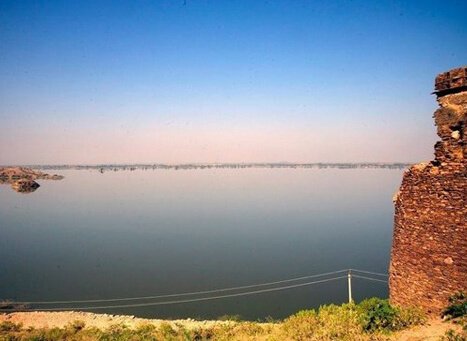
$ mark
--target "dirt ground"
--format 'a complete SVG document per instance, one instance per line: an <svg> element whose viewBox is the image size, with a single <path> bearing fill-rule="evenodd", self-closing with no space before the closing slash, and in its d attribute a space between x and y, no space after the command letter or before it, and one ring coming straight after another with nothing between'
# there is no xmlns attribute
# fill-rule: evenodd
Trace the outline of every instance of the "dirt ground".
<svg viewBox="0 0 467 341"><path fill-rule="evenodd" d="M434 320L429 320L425 325L421 326L414 327L410 329L399 332L393 336L393 340L408 341L437 340L440 340L443 335L450 329L454 329L458 332L460 332L462 328L458 325L449 322L443 321L440 319L436 319Z"/></svg>

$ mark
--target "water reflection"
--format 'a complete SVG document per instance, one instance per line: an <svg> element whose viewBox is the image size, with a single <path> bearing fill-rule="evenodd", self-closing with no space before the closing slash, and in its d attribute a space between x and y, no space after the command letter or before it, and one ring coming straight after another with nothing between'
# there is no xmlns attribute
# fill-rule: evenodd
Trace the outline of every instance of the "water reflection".
<svg viewBox="0 0 467 341"><path fill-rule="evenodd" d="M392 196L400 182L402 171L379 169L350 170L328 169L234 169L182 171L163 170L126 172L64 171L65 179L59 182L51 181L33 196L20 196L0 186L0 298L23 300L90 299L141 296L212 289L265 282L346 268L359 268L382 272L387 271L392 230ZM193 317L212 318L226 314L237 314L253 319L269 316L280 318L304 308L331 302L346 301L346 282L337 281L287 291L214 301L169 306L106 310L112 313L123 313L155 317ZM355 297L387 296L386 285L356 279L354 285Z"/></svg>

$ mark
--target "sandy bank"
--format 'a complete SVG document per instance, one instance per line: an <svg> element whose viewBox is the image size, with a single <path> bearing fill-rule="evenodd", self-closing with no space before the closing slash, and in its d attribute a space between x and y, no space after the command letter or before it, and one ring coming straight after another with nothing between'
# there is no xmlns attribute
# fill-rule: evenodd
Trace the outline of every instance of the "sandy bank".
<svg viewBox="0 0 467 341"><path fill-rule="evenodd" d="M174 327L181 325L188 329L193 329L201 327L210 327L232 323L228 321L223 321L207 320L201 321L190 319L171 320L153 319L138 318L133 316L127 315L98 314L86 312L20 312L5 314L0 314L0 323L4 321L9 321L17 324L20 323L25 327L43 328L64 327L68 324L77 320L83 321L87 327L96 327L100 329L105 329L114 324L124 324L130 328L136 328L142 324L152 324L158 327L162 323L169 323Z"/></svg>

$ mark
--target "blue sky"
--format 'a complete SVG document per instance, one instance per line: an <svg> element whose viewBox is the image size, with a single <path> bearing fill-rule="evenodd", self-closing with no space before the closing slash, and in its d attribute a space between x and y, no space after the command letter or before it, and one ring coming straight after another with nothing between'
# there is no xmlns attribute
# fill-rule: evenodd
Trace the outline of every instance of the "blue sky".
<svg viewBox="0 0 467 341"><path fill-rule="evenodd" d="M436 138L431 115L437 104L431 93L435 74L467 63L467 1L189 1L1 1L0 5L0 164L133 162L344 161L416 161L430 159Z"/></svg>

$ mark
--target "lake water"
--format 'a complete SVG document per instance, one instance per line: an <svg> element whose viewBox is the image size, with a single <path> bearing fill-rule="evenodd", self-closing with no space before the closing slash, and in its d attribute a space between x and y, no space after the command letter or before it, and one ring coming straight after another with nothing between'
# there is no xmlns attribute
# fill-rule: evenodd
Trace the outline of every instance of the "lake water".
<svg viewBox="0 0 467 341"><path fill-rule="evenodd" d="M402 170L369 169L211 169L207 170L162 170L106 172L79 170L59 171L66 179L59 181L40 181L41 187L34 193L18 194L7 185L0 186L0 299L23 301L102 299L188 292L254 284L349 268L355 268L387 273L392 233L393 211L392 197L402 178ZM334 281L282 291L208 301L170 305L111 309L93 311L163 318L214 318L227 314L252 319L271 317L282 318L302 309L333 302L340 303L347 300L347 280ZM373 296L388 297L387 284L354 278L353 293L356 300Z"/></svg>

